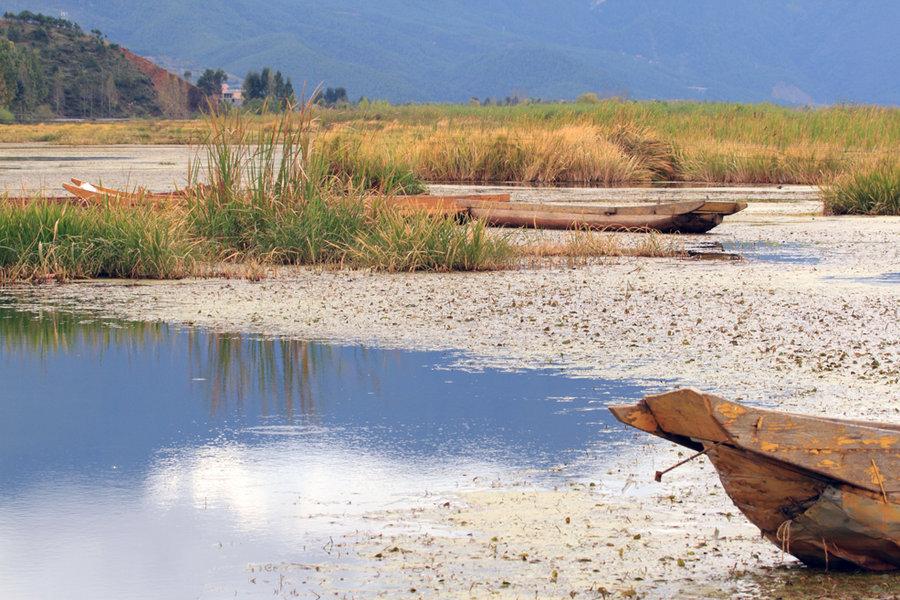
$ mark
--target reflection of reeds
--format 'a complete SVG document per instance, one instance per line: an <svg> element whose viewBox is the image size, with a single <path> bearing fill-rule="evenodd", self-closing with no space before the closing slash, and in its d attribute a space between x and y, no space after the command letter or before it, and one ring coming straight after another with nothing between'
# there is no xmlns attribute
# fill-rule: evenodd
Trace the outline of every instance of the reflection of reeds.
<svg viewBox="0 0 900 600"><path fill-rule="evenodd" d="M88 350L98 355L112 347L132 349L152 343L159 343L170 335L170 328L164 324L140 322L119 322L99 321L89 316L55 311L45 311L34 313L7 309L0 305L0 346L6 354L29 354L41 356L69 352L77 348Z"/></svg>
<svg viewBox="0 0 900 600"><path fill-rule="evenodd" d="M325 370L335 365L327 363L332 357L329 347L298 340L249 338L237 335L188 331L188 343L192 376L209 380L209 399L211 412L216 413L226 408L225 404L228 399L242 405L248 396L255 391L261 402L260 408L263 415L282 414L290 419L298 409L301 414L310 415L315 413L313 382Z"/></svg>
<svg viewBox="0 0 900 600"><path fill-rule="evenodd" d="M280 415L289 419L298 414L308 416L316 414L318 387L329 381L346 381L354 378L378 389L374 357L365 349L334 351L327 345L281 338L255 338L248 336L190 329L182 332L166 324L142 322L99 320L88 315L51 311L36 313L12 310L0 304L0 357L35 356L44 359L52 355L78 353L100 362L108 352L126 352L131 356L165 356L184 341L188 354L185 373L172 376L207 380L203 385L211 414L219 414L245 403L248 397L258 397L262 416Z"/></svg>

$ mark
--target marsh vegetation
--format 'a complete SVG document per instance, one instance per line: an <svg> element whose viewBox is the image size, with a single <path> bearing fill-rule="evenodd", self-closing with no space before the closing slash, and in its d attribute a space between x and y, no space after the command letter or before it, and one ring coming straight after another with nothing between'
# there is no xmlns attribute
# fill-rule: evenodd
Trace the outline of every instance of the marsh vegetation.
<svg viewBox="0 0 900 600"><path fill-rule="evenodd" d="M869 166L854 172L843 174L829 185L823 188L823 201L826 214L887 215L900 216L900 160L896 159Z"/></svg>
<svg viewBox="0 0 900 600"><path fill-rule="evenodd" d="M109 277L173 278L200 272L213 263L245 263L257 265L328 265L373 268L392 271L489 269L505 265L513 252L504 237L488 235L483 223L458 223L453 217L397 211L384 203L385 196L418 189L418 180L388 164L371 165L369 169L351 169L318 150L311 140L310 104L301 110L283 113L266 128L248 128L239 113L209 115L203 153L192 169L191 178L209 183L191 186L185 196L160 205L109 198L97 205L79 206L41 200L0 203L0 279L28 280Z"/></svg>
<svg viewBox="0 0 900 600"><path fill-rule="evenodd" d="M837 176L896 158L900 142L900 108L857 106L799 109L768 105L679 102L638 102L606 100L595 103L568 103L503 106L427 105L396 106L368 102L336 109L313 106L311 131L325 152L342 153L355 148L359 156L405 166L422 181L576 183L602 185L637 184L659 181L682 181L731 184L823 184ZM164 143L201 143L207 128L203 120L169 121L138 120L119 123L76 123L5 127L0 133L0 142L50 142L70 144ZM275 113L243 117L245 128L266 130L281 117Z"/></svg>
<svg viewBox="0 0 900 600"><path fill-rule="evenodd" d="M631 246L608 234L578 232L563 240L522 244L477 222L460 223L453 217L396 211L385 203L386 196L424 192L426 182L523 182L535 184L586 183L596 185L626 185L678 180L729 183L804 183L822 185L826 212L834 214L899 214L900 181L896 150L900 139L900 110L887 108L841 107L801 111L769 106L604 101L599 103L496 107L363 105L339 110L324 109L310 101L294 111L252 116L238 111L214 112L201 121L47 125L35 127L32 135L59 134L58 142L89 133L94 141L194 141L201 157L191 166L189 193L164 207L109 201L92 207L66 206L43 201L0 205L0 275L4 279L107 277L176 277L213 272L211 264L342 266L400 271L496 269L518 264L521 257L679 256L683 250L654 236ZM9 139L23 133L13 125L0 132Z"/></svg>

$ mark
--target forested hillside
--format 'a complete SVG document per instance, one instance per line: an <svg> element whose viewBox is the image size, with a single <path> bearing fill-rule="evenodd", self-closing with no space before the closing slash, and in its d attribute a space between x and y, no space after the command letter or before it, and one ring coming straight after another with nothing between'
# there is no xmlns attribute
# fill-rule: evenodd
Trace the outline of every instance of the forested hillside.
<svg viewBox="0 0 900 600"><path fill-rule="evenodd" d="M200 100L196 88L109 41L100 31L84 32L76 23L63 19L25 12L15 15L8 13L0 20L0 121L58 118L107 118L156 115L183 116L195 110Z"/></svg>

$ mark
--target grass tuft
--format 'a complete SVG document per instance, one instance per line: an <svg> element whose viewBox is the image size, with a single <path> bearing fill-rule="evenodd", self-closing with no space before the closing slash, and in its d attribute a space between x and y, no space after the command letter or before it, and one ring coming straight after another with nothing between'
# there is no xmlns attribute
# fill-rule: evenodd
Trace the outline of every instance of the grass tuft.
<svg viewBox="0 0 900 600"><path fill-rule="evenodd" d="M0 280L28 280L109 277L148 278L178 278L190 272L194 259L193 246L175 223L156 211L144 208L125 208L107 204L90 207L82 207L47 201L36 200L22 205L0 201Z"/></svg>
<svg viewBox="0 0 900 600"><path fill-rule="evenodd" d="M842 215L900 215L900 162L895 161L885 161L876 166L838 177L831 185L825 186L822 190L825 214Z"/></svg>
<svg viewBox="0 0 900 600"><path fill-rule="evenodd" d="M355 265L396 272L424 271L467 271L499 268L507 265L513 256L513 249L505 238L489 235L483 222L468 222L461 225L452 217L436 215L420 212L399 211L395 208L375 206L365 227L361 229L348 249L348 259Z"/></svg>
<svg viewBox="0 0 900 600"><path fill-rule="evenodd" d="M524 244L517 250L522 257L543 258L563 258L573 261L584 262L591 258L612 257L643 257L654 258L687 256L680 238L664 235L654 231L636 231L632 234L585 230L568 231L562 239L548 241L542 240Z"/></svg>

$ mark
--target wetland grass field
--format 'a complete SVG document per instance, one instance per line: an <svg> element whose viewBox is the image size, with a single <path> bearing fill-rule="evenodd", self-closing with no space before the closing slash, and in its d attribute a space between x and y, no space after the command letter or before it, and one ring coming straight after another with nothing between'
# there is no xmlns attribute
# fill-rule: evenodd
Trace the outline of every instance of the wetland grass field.
<svg viewBox="0 0 900 600"><path fill-rule="evenodd" d="M823 184L842 174L896 159L900 143L900 108L851 105L800 109L763 104L741 104L604 100L592 103L525 104L513 106L422 105L395 106L378 102L337 109L311 107L311 130L318 144L338 158L348 156L406 167L419 178L433 182L510 182L540 184L618 185L670 181L734 184ZM201 144L209 132L205 118L189 120L141 120L94 123L53 123L4 126L0 131L0 143L44 142L72 145L139 144ZM280 119L279 115L245 116L244 125L252 129L269 129Z"/></svg>
<svg viewBox="0 0 900 600"><path fill-rule="evenodd" d="M576 232L562 241L514 244L509 235L491 232L480 222L457 223L452 217L405 213L388 208L381 200L387 194L423 193L427 183L516 183L534 185L634 186L665 182L736 184L810 184L822 186L825 213L900 215L900 108L842 107L799 110L767 105L603 101L596 103L544 104L484 107L441 105L394 106L376 103L344 109L325 109L308 103L291 112L259 116L230 111L187 121L135 121L4 126L0 131L0 141L70 144L192 144L200 151L188 179L195 184L183 200L161 207L107 204L89 207L63 206L41 201L0 205L0 278L10 280L64 279L102 276L168 278L210 272L210 265L233 263L253 266L249 272L275 265L330 265L397 271L443 271L505 268L534 257L680 256L678 244L652 237L630 246L609 234Z"/></svg>

